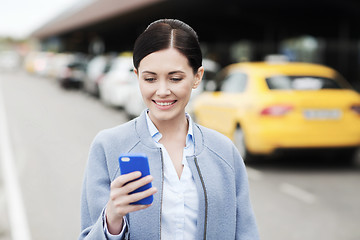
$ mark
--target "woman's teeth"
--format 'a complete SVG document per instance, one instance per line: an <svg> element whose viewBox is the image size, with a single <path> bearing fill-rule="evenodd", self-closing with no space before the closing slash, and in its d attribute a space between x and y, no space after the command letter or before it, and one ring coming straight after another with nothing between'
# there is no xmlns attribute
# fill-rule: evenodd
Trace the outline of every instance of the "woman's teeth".
<svg viewBox="0 0 360 240"><path fill-rule="evenodd" d="M175 101L171 102L154 102L158 105L163 106L167 106L172 105Z"/></svg>

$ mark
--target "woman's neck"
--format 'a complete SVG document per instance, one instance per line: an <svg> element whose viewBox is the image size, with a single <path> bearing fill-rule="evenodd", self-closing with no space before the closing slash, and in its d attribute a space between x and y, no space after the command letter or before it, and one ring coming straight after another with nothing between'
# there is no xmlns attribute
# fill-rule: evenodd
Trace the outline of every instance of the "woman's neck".
<svg viewBox="0 0 360 240"><path fill-rule="evenodd" d="M151 118L151 114L148 115L158 130L162 135L165 138L179 134L183 134L186 136L188 129L188 121L186 117L185 113L180 116L176 118L169 120L163 120L163 121Z"/></svg>

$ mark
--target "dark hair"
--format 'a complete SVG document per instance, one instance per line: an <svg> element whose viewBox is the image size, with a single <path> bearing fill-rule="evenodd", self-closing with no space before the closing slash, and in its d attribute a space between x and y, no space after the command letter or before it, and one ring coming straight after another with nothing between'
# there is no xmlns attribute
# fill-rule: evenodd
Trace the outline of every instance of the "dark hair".
<svg viewBox="0 0 360 240"><path fill-rule="evenodd" d="M173 19L160 19L150 24L145 30L137 39L135 42L133 53L133 63L135 68L138 69L141 60L148 55L154 52L170 48L172 47L176 49L188 59L189 63L193 70L194 74L198 71L198 68L202 66L202 53L200 48L197 34L190 26L179 20Z"/></svg>

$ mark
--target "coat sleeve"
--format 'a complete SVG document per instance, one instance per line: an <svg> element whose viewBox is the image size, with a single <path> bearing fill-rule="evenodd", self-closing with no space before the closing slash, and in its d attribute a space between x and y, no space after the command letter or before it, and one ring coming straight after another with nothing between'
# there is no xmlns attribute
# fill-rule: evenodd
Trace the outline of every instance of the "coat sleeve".
<svg viewBox="0 0 360 240"><path fill-rule="evenodd" d="M81 201L81 233L78 240L103 240L107 239L104 229L104 210L109 198L110 190L110 184L111 182L108 171L106 157L100 134L99 134L92 143L89 154L88 162L85 171L82 190Z"/></svg>
<svg viewBox="0 0 360 240"><path fill-rule="evenodd" d="M259 234L250 200L249 191L249 186L248 179L244 162L237 149L233 146L233 151L235 160L236 178L236 188L237 208L236 219L237 217L236 228L236 240L259 240Z"/></svg>

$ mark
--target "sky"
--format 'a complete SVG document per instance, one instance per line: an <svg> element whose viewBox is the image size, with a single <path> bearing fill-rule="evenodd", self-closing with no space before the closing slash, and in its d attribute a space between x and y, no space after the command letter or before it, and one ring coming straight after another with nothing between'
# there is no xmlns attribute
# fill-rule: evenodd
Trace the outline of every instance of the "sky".
<svg viewBox="0 0 360 240"><path fill-rule="evenodd" d="M21 39L26 37L34 31L52 19L57 16L65 10L83 0L0 0L0 37L11 37L17 39Z"/></svg>

